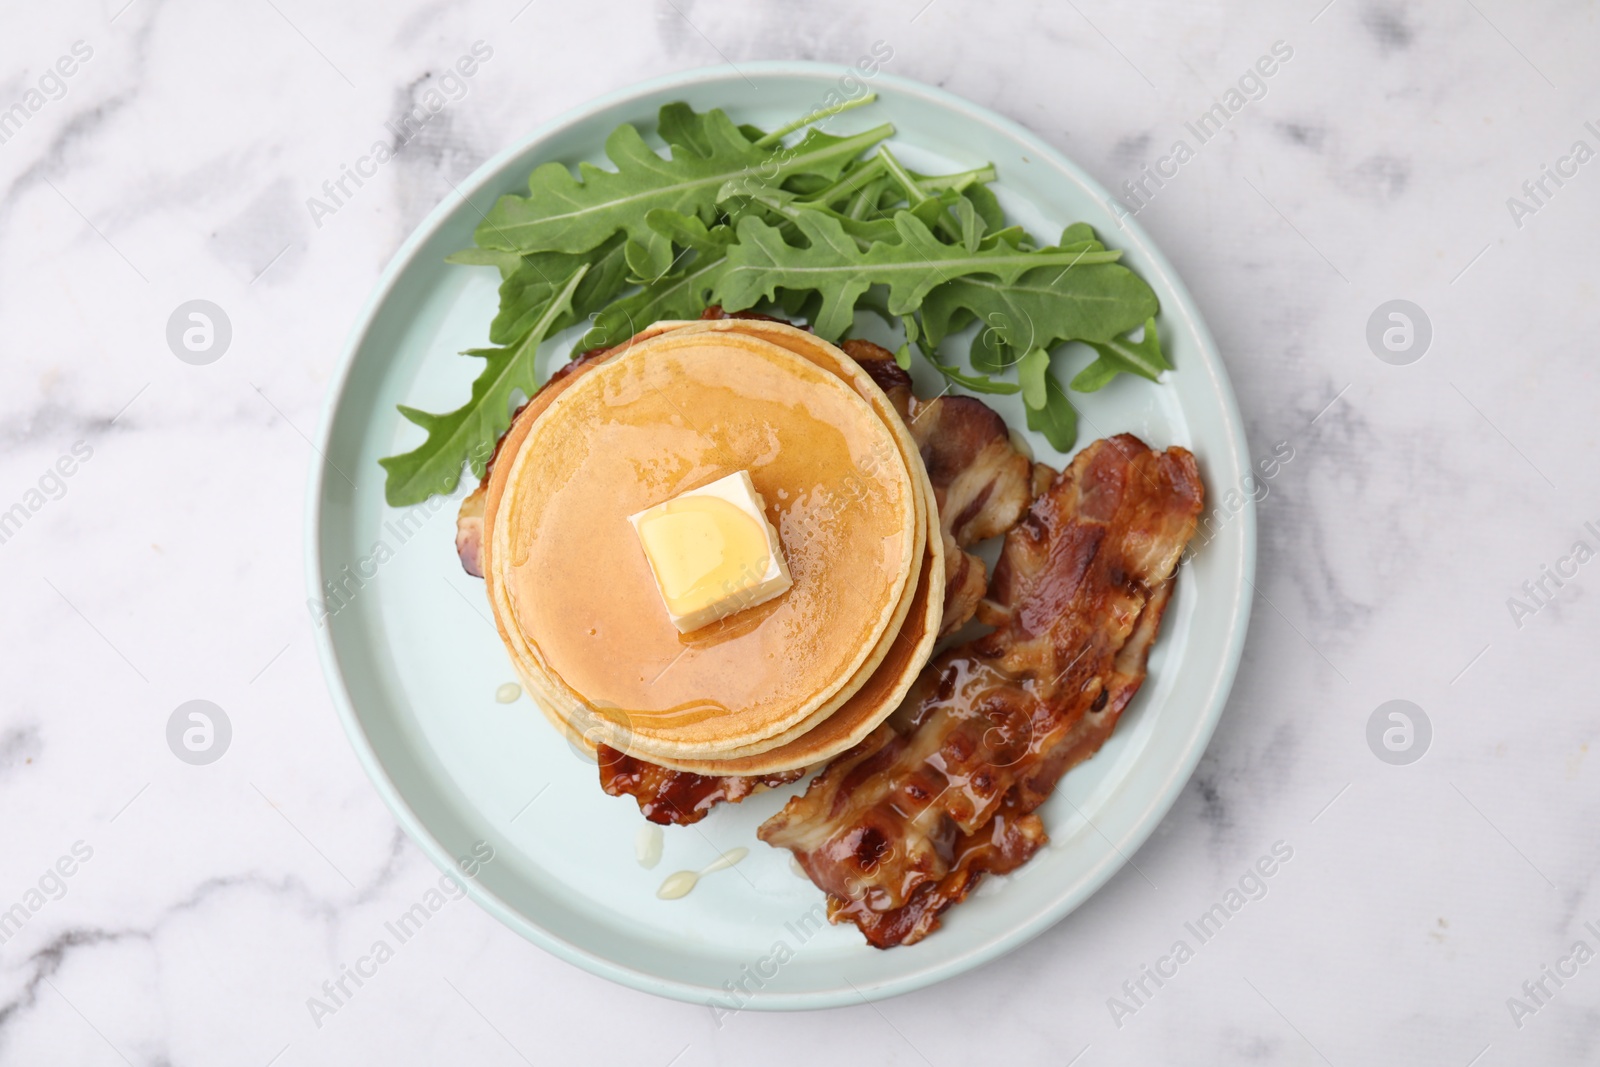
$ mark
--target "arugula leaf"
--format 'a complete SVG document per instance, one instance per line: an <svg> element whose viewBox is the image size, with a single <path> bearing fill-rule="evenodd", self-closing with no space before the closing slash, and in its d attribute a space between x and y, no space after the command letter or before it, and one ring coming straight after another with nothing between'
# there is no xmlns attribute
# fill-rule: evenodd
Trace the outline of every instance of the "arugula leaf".
<svg viewBox="0 0 1600 1067"><path fill-rule="evenodd" d="M678 101L665 104L658 111L657 133L672 149L689 151L703 158L711 158L716 152L717 146L711 132L711 124L707 121L709 114L696 113L687 102ZM766 136L758 131L754 131L760 136Z"/></svg>
<svg viewBox="0 0 1600 1067"><path fill-rule="evenodd" d="M573 354L591 348L618 344L659 320L696 318L708 305L710 294L728 263L721 253L697 253L685 270L656 282L612 303L593 318L593 326L575 345Z"/></svg>
<svg viewBox="0 0 1600 1067"><path fill-rule="evenodd" d="M1064 230L1058 244L1062 248L1070 247L1074 248L1088 245L1097 248L1103 248L1094 230L1088 223L1077 222L1068 225Z"/></svg>
<svg viewBox="0 0 1600 1067"><path fill-rule="evenodd" d="M901 324L903 328L906 342L911 345L919 343L921 336L921 327L914 313L901 317Z"/></svg>
<svg viewBox="0 0 1600 1067"><path fill-rule="evenodd" d="M399 413L428 432L425 441L413 451L379 460L387 473L385 493L389 506L398 507L418 503L432 495L452 492L459 483L464 460L476 476L482 477L495 442L511 424L510 405L515 390L531 394L536 380L535 357L541 341L573 322L572 297L590 269L587 263L578 267L551 298L526 335L513 346L471 350L463 354L484 359L487 363L472 386L471 399L463 407L443 415L434 415L400 404Z"/></svg>
<svg viewBox="0 0 1600 1067"><path fill-rule="evenodd" d="M529 179L529 196L502 196L477 229L474 238L480 247L496 250L582 252L592 249L621 229L640 246L634 257L640 266L663 267L672 259L663 239L644 221L651 209L664 208L711 219L718 189L731 180L752 186L779 185L796 174L818 174L831 180L863 150L893 133L888 124L850 137L835 137L813 130L796 147L773 150L756 146L720 109L700 114L668 104L662 117L673 146L669 159L652 150L635 127L625 123L608 136L605 152L617 169L609 171L588 163L580 164L577 178L565 164L551 161L535 169Z"/></svg>
<svg viewBox="0 0 1600 1067"><path fill-rule="evenodd" d="M1026 405L1026 422L1029 429L1042 433L1053 448L1062 453L1070 451L1077 439L1077 414L1066 392L1062 388L1053 373L1048 370L1048 357L1042 372L1046 396L1041 408Z"/></svg>
<svg viewBox="0 0 1600 1067"><path fill-rule="evenodd" d="M935 345L975 317L985 325L971 351L975 368L994 373L1015 362L1033 348L1049 349L1066 340L1106 342L1145 321L1158 311L1158 302L1149 285L1122 265L1102 261L1107 252L1085 248L1077 252L1061 249L1016 254L1066 261L1064 266L1039 267L1011 280L971 276L949 280L928 293L922 304L923 321L930 343Z"/></svg>
<svg viewBox="0 0 1600 1067"><path fill-rule="evenodd" d="M1020 387L1015 384L1004 382L979 374L965 374L956 367L942 363L930 355L925 350L921 350L924 356L946 379L955 384L974 392L986 394L1009 395L1017 393Z"/></svg>
<svg viewBox="0 0 1600 1067"><path fill-rule="evenodd" d="M999 381L980 374L965 374L955 367L940 362L927 347L915 346L928 362L953 384L961 386L971 391L986 394L1008 395L1018 393L1020 385ZM909 369L909 353L902 368ZM897 354L897 364L901 360Z"/></svg>
<svg viewBox="0 0 1600 1067"><path fill-rule="evenodd" d="M884 140L894 132L892 125L884 124L859 134L837 136L818 129L808 130L805 136L793 146L777 146L768 160L743 174L732 176L720 186L715 199L722 199L722 190L730 190L735 195L747 196L761 189L799 187L814 181L826 185L837 179L862 151Z"/></svg>
<svg viewBox="0 0 1600 1067"><path fill-rule="evenodd" d="M617 236L587 254L536 253L520 257L521 265L503 281L500 290L500 310L490 327L489 340L498 345L511 344L528 332L543 313L552 297L579 266L587 266L588 270L573 297L574 307L584 310L604 306L620 292L624 284L626 270L622 238Z"/></svg>
<svg viewBox="0 0 1600 1067"><path fill-rule="evenodd" d="M720 225L710 229L696 216L686 216L674 211L663 209L656 209L647 214L647 225L679 246L702 253L720 253L732 239L732 232L729 227Z"/></svg>
<svg viewBox="0 0 1600 1067"><path fill-rule="evenodd" d="M760 208L771 217L794 223L801 211L818 212L838 222L845 231L857 240L858 245L864 249L877 241L893 241L897 235L893 221L886 218L868 220L855 218L835 211L819 201L802 200L786 190L768 188L747 195L734 191L731 182L719 196L719 202L740 199Z"/></svg>
<svg viewBox="0 0 1600 1067"><path fill-rule="evenodd" d="M1006 227L1006 219L995 195L986 184L975 182L961 188L962 195L970 202L983 220L990 231L1000 231ZM989 168L989 180L993 179L993 169Z"/></svg>
<svg viewBox="0 0 1600 1067"><path fill-rule="evenodd" d="M785 243L779 230L752 216L740 220L736 241L728 250L728 270L722 276L714 295L728 310L742 310L772 296L776 288L811 289L823 294L822 309L812 329L825 340L837 340L852 323L856 300L874 283L888 286L890 312L899 316L917 310L930 291L956 277L977 272L992 275L1005 285L1016 281L1019 276L1042 266L1060 268L1076 262L1106 264L1121 256L1116 252L1020 252L1005 245L975 252L940 242L920 219L904 209L893 216L898 242L875 242L864 252L836 218L819 211L798 212L792 222L809 244L803 249Z"/></svg>
<svg viewBox="0 0 1600 1067"><path fill-rule="evenodd" d="M1048 398L1047 381L1049 374L1050 360L1048 351L1041 348L1033 348L1018 362L1018 378L1026 408L1040 411L1046 407Z"/></svg>
<svg viewBox="0 0 1600 1067"><path fill-rule="evenodd" d="M959 244L969 252L978 252L987 224L978 214L971 202L964 197L956 196L953 213L959 233Z"/></svg>
<svg viewBox="0 0 1600 1067"><path fill-rule="evenodd" d="M1075 376L1071 383L1071 388L1081 392L1096 392L1120 373L1131 373L1158 382L1161 371L1173 369L1162 352L1154 318L1145 320L1143 337L1136 343L1124 335L1103 343L1087 342L1099 354L1097 359Z"/></svg>
<svg viewBox="0 0 1600 1067"><path fill-rule="evenodd" d="M1014 248L1026 250L1033 247L1024 229L1019 225L1013 225L986 233L981 242L981 247L989 248L1003 242Z"/></svg>
<svg viewBox="0 0 1600 1067"><path fill-rule="evenodd" d="M628 280L640 284L647 284L659 279L671 270L673 259L672 242L658 233L651 233L646 241L628 240L624 246L624 257L628 270Z"/></svg>
<svg viewBox="0 0 1600 1067"><path fill-rule="evenodd" d="M503 280L509 277L524 262L520 253L470 247L460 250L445 257L445 262L461 265L476 265L493 266L498 269Z"/></svg>

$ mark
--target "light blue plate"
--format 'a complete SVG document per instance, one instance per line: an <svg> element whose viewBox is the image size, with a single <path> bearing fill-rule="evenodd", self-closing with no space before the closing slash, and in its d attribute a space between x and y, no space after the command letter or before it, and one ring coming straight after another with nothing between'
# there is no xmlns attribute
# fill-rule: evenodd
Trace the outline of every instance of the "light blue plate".
<svg viewBox="0 0 1600 1067"><path fill-rule="evenodd" d="M397 402L441 412L461 404L481 363L455 354L486 343L499 281L494 270L446 265L499 194L522 190L535 164L601 160L604 137L624 120L650 130L659 105L679 99L769 128L817 108L847 69L787 61L682 73L610 95L541 128L482 167L430 215L396 254L351 334L324 415L308 507L308 580L314 601L339 586L332 614L318 622L318 644L335 702L363 764L402 825L439 866L493 849L468 886L474 899L508 926L570 962L638 989L695 1002L772 1009L820 1008L891 996L937 982L1006 953L1060 920L1103 884L1147 838L1190 776L1223 709L1246 634L1255 552L1254 514L1244 487L1251 466L1236 403L1215 346L1184 285L1134 221L1114 218L1105 191L1064 157L1016 124L940 90L882 74L869 80L880 102L832 120L832 133L893 122L895 153L923 172L956 171L993 161L1005 210L1040 239L1053 239L1068 221L1088 221L1153 286L1161 301L1160 326L1176 370L1162 386L1124 376L1100 393L1079 397L1083 441L1130 430L1157 447L1180 443L1196 452L1207 481L1212 538L1184 567L1144 689L1101 754L1069 775L1041 811L1053 842L1026 866L948 912L942 929L918 945L883 952L868 947L854 928L819 925L821 894L792 870L789 854L760 844L754 830L791 792L783 789L719 810L694 827L668 828L661 865L646 871L634 857L641 819L632 802L603 795L593 765L570 750L526 697L500 705L495 690L515 677L490 620L481 582L463 575L453 552L454 500L398 511L385 507L379 458L414 447L421 432L395 414ZM676 902L655 897L663 877L743 845L751 854ZM1015 428L1025 425L1019 399L989 398ZM1059 464L1064 458L1030 434L1038 458ZM570 348L571 334L548 347L551 361ZM1068 376L1089 353L1070 354Z"/></svg>

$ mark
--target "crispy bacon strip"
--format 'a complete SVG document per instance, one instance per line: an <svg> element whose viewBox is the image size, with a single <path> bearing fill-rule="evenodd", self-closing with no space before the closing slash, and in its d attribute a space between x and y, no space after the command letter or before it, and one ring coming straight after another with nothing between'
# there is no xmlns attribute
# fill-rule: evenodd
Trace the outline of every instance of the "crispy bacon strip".
<svg viewBox="0 0 1600 1067"><path fill-rule="evenodd" d="M1204 496L1193 455L1180 448L1157 453L1129 434L1090 444L1033 504L1024 520L1008 534L985 604L997 631L945 653L929 664L896 716L861 744L837 758L758 832L763 841L792 850L815 884L827 893L831 920L854 922L877 948L913 943L938 927L940 913L969 893L985 872L1003 873L1024 863L1048 839L1034 811L1048 796L1063 773L1099 750L1141 683L1181 554L1195 527Z"/></svg>
<svg viewBox="0 0 1600 1067"><path fill-rule="evenodd" d="M1034 496L1031 460L1014 446L1004 420L984 403L971 397L944 395L923 402L912 393L910 375L896 364L891 352L869 341L847 340L840 345L883 389L904 419L917 445L934 489L945 544L946 594L940 636L954 632L972 618L984 593L987 577L984 562L964 549L1004 533L1019 521Z"/></svg>
<svg viewBox="0 0 1600 1067"><path fill-rule="evenodd" d="M757 792L793 782L805 774L804 768L758 776L709 776L670 770L601 744L597 753L602 788L610 796L634 796L646 820L665 825L687 825L703 819L716 804L722 802L736 803Z"/></svg>

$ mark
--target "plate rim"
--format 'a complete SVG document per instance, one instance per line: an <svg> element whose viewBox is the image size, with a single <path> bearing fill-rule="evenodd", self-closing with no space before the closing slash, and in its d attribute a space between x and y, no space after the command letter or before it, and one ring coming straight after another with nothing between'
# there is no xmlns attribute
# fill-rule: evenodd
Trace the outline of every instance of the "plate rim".
<svg viewBox="0 0 1600 1067"><path fill-rule="evenodd" d="M1002 957L1056 925L1098 892L1159 827L1191 778L1218 725L1234 683L1248 632L1257 559L1256 500L1246 493L1242 510L1231 518L1240 523L1242 583L1229 604L1228 644L1182 757L1108 855L1032 917L941 963L867 985L812 992L758 993L743 1003L740 1010L813 1010L875 1001L923 989ZM855 69L849 64L799 60L763 60L701 67L665 74L604 93L542 122L484 161L452 189L414 228L389 259L346 336L323 397L307 485L304 536L307 591L313 601L322 593L323 486L330 476L326 454L361 343L405 269L448 217L536 142L597 113L663 91L752 76L838 77ZM626 987L702 1006L721 991L625 966L552 933L469 878L463 880L469 897L503 924L558 958ZM332 627L314 627L319 662L342 727L369 779L408 836L441 871L455 871L456 861L413 812L376 753L359 720L334 648ZM1249 470L1248 443L1236 395L1217 345L1189 290L1156 243L1129 212L1117 218L1176 300L1162 311L1185 319L1197 338L1206 372L1220 396L1234 470ZM1104 186L1058 149L1019 123L950 91L903 76L880 71L868 81L963 115L1019 141L1109 205L1117 203Z"/></svg>

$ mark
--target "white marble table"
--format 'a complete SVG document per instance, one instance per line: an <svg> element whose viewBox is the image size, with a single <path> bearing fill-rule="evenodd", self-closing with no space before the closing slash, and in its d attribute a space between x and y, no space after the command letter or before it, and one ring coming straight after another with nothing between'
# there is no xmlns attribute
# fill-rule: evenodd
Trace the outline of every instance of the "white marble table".
<svg viewBox="0 0 1600 1067"><path fill-rule="evenodd" d="M1575 541L1600 550L1596 328L1600 168L1573 144L1600 151L1600 14L1593 4L1490 0L968 5L954 0L796 5L711 0L318 4L289 0L218 4L105 1L13 6L0 39L0 474L3 699L0 703L0 910L20 905L0 947L0 1061L8 1064L715 1063L1440 1064L1593 1063L1600 1054L1600 922L1597 766L1596 576ZM303 496L312 433L338 346L376 275L413 225L479 162L535 124L610 88L674 69L767 57L850 61L879 39L894 47L890 71L945 86L1026 123L1116 189L1152 170L1138 214L1193 288L1231 367L1255 453L1294 452L1260 506L1262 547L1254 625L1228 712L1194 780L1136 862L1077 913L1012 957L920 994L817 1015L732 1017L618 988L542 953L467 903L456 904L319 1029L305 1006L352 943L425 890L436 873L398 830L347 747L326 695L301 597ZM334 213L314 220L306 204L477 40L494 49L469 89ZM217 702L234 725L227 758L200 769L174 759L163 732L174 708L192 698ZM199 297L224 307L234 331L225 358L203 367L175 359L164 334L173 309ZM1368 718L1395 698L1423 708L1433 732L1425 759L1393 766L1367 744ZM1423 359L1395 365L1368 347L1368 318L1396 298L1423 308L1433 335ZM1276 845L1293 856L1203 945L1185 926L1222 900ZM1239 109L1202 141L1189 128L1244 77ZM1245 77L1281 41L1271 78ZM1161 962L1180 939L1194 950L1182 965Z"/></svg>

